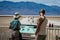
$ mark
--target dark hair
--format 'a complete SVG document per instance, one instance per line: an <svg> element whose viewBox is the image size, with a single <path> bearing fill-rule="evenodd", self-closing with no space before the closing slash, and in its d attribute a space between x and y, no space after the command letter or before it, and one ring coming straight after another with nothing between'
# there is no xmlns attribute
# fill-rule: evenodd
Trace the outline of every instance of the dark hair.
<svg viewBox="0 0 60 40"><path fill-rule="evenodd" d="M14 18L16 20L19 18Z"/></svg>
<svg viewBox="0 0 60 40"><path fill-rule="evenodd" d="M42 8L39 12L39 15L41 13L45 14L45 10L43 9Z"/></svg>

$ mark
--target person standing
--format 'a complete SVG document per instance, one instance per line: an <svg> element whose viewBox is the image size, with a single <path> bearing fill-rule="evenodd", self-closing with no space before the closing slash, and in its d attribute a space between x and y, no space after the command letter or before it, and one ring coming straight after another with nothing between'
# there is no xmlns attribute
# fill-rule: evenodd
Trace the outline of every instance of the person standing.
<svg viewBox="0 0 60 40"><path fill-rule="evenodd" d="M21 17L18 13L17 11L13 17L15 18L10 22L10 27L8 28L12 30L11 33L11 38L8 39L10 40L22 40L22 36L20 32L19 33L21 23L20 22L18 19Z"/></svg>
<svg viewBox="0 0 60 40"><path fill-rule="evenodd" d="M37 28L35 34L37 37L37 39L35 40L45 40L46 36L46 28L48 20L46 19L45 14L45 10L43 9L41 9L39 13L39 16L37 24Z"/></svg>

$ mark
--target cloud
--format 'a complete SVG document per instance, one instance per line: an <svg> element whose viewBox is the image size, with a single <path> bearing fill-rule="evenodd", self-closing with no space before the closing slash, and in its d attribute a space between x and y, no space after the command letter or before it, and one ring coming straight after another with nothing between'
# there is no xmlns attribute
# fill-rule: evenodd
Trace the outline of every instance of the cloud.
<svg viewBox="0 0 60 40"><path fill-rule="evenodd" d="M4 1L5 0L0 0L0 1Z"/></svg>

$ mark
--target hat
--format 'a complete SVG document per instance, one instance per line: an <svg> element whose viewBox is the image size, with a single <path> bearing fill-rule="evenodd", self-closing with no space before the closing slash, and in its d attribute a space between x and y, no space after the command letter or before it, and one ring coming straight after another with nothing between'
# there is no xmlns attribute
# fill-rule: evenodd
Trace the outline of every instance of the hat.
<svg viewBox="0 0 60 40"><path fill-rule="evenodd" d="M15 12L15 15L19 15L19 12Z"/></svg>
<svg viewBox="0 0 60 40"><path fill-rule="evenodd" d="M17 18L21 17L18 12L15 12L15 15L12 17Z"/></svg>

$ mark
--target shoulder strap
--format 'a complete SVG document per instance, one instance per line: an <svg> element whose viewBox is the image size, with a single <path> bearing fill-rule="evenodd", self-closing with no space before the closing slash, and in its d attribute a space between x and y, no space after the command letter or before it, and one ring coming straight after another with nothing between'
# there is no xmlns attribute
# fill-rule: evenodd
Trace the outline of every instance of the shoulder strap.
<svg viewBox="0 0 60 40"><path fill-rule="evenodd" d="M38 26L42 26L40 25L44 22L45 18L45 16L43 20L42 18L41 21L39 20L37 21L40 21L37 25Z"/></svg>
<svg viewBox="0 0 60 40"><path fill-rule="evenodd" d="M45 17L44 15L44 19L43 19L41 24L44 22L45 18Z"/></svg>
<svg viewBox="0 0 60 40"><path fill-rule="evenodd" d="M40 25L41 27L41 25L44 21L45 20L45 16L44 15L44 20L43 18Z"/></svg>

